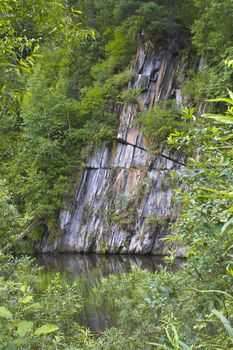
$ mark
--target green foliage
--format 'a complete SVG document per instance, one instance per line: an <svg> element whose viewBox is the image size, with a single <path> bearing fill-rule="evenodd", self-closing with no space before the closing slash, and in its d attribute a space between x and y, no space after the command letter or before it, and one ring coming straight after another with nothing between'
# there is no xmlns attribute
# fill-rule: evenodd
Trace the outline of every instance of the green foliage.
<svg viewBox="0 0 233 350"><path fill-rule="evenodd" d="M198 15L198 10L194 0L185 0L187 1L181 0L177 0L173 2L174 6L174 12L176 16L177 20L176 20L178 29L180 27L181 27L187 30L189 30L191 26L192 27L195 20L197 19Z"/></svg>
<svg viewBox="0 0 233 350"><path fill-rule="evenodd" d="M95 79L100 83L111 77L115 74L118 73L126 67L130 63L132 55L136 50L136 36L132 37L129 32L129 26L125 23L122 25L117 27L113 33L113 37L109 40L105 46L105 58L92 67L92 73Z"/></svg>
<svg viewBox="0 0 233 350"><path fill-rule="evenodd" d="M49 209L53 203L57 202L58 206L61 199L61 189L65 184L67 175L71 172L72 168L70 165L71 160L77 159L80 149L78 142L73 136L74 129L83 125L76 117L77 109L77 102L73 99L68 97L67 76L69 71L68 66L68 59L63 49L61 49L56 51L47 51L45 57L35 68L34 73L31 77L28 84L28 88L24 98L21 115L23 122L23 129L21 133L21 142L17 161L14 166L18 175L15 181L16 193L25 200L27 213L33 217L40 216L46 213L49 215ZM71 144L75 148L76 152L71 153ZM35 203L35 192L37 198ZM50 198L47 197L50 192Z"/></svg>
<svg viewBox="0 0 233 350"><path fill-rule="evenodd" d="M233 6L231 1L220 2L215 0L210 2L204 1L194 0L193 3L194 12L196 12L195 20L191 25L191 29L193 36L192 41L199 54L203 57L206 63L204 68L202 67L203 72L207 75L206 87L202 83L202 91L206 91L204 98L211 97L217 97L223 95L225 92L226 88L232 89L232 72L226 67L225 62L232 59L232 48L233 50L231 34L233 28L231 19L233 11ZM220 27L219 23L223 23ZM195 86L194 91L197 90Z"/></svg>
<svg viewBox="0 0 233 350"><path fill-rule="evenodd" d="M0 243L1 245L5 242L7 241L19 231L21 225L20 224L20 216L18 212L16 207L13 205L11 196L5 182L1 180L0 183L0 209L1 213L0 222Z"/></svg>
<svg viewBox="0 0 233 350"><path fill-rule="evenodd" d="M119 94L119 98L121 99L123 104L132 104L136 103L138 98L142 92L142 89L136 88L132 89L128 89L124 91L123 91Z"/></svg>
<svg viewBox="0 0 233 350"><path fill-rule="evenodd" d="M0 86L0 90L2 97L0 107L2 111L13 108L17 108L23 89L19 89L20 83L30 71L34 63L34 59L38 56L37 51L38 51L40 42L51 39L56 42L73 41L82 39L89 34L82 30L77 23L76 17L80 14L74 8L69 12L67 12L67 4L62 0L58 1L34 0L25 1L7 0L2 0L0 6L1 17L0 24L0 36L1 40L0 45L0 59L1 63L0 68L1 73Z"/></svg>
<svg viewBox="0 0 233 350"><path fill-rule="evenodd" d="M34 219L41 219L44 225L51 228L64 199L69 194L69 182L77 167L82 166L87 147L110 141L114 138L116 120L113 109L120 102L135 103L140 91L120 92L126 85L131 73L127 68L135 51L138 34L156 41L164 42L171 32L184 26L193 32L193 42L199 54L208 60L201 72L188 74L183 90L184 102L200 104L203 98L218 97L226 87L232 89L231 72L224 64L232 61L232 1L190 1L165 4L161 1L107 1L83 0L79 2L83 15L83 25L77 24L78 13L73 7L74 1L4 1L0 5L2 16L0 20L1 34L0 50L1 134L0 152L1 162L0 202L0 244L9 242ZM77 285L63 285L58 277L44 290L39 286L39 270L33 272L31 263L25 258L21 260L1 257L0 302L0 344L3 349L84 349L119 350L126 347L132 350L163 349L230 349L232 345L233 304L232 293L232 203L233 193L232 170L232 92L229 98L215 98L217 113L207 113L201 118L193 108L181 112L173 101L163 102L135 119L144 134L154 142L156 147L169 137L167 142L172 149L189 155L186 168L176 179L184 185L176 192L181 211L179 222L173 228L174 235L166 237L167 243L186 245L188 260L179 272L169 272L166 268L155 274L139 271L104 279L100 288L96 292L113 301L118 320L116 325L97 338L92 339L90 332L81 328L75 320L81 305ZM120 209L111 220L129 229L136 219L138 194L133 206L131 201L121 198ZM163 226L162 218L149 216L146 224ZM95 28L95 38L86 34L89 27ZM225 101L228 105L227 113L223 113L221 107ZM38 42L43 44L39 51L44 57L38 56ZM86 35L86 42L79 41Z"/></svg>
<svg viewBox="0 0 233 350"><path fill-rule="evenodd" d="M173 228L174 234L165 238L168 243L180 242L186 245L187 260L179 271L169 271L169 268L161 268L155 275L146 271L135 270L131 273L113 276L103 279L98 288L94 288L92 296L96 295L98 300L111 300L117 319L116 325L97 338L93 338L78 326L70 322L78 311L80 306L80 300L77 294L77 287L62 286L58 276L44 292L40 290L37 278L31 273L26 273L29 262L12 260L3 266L4 284L0 285L0 298L1 302L0 315L7 322L1 325L5 341L13 341L18 349L25 348L24 339L30 334L27 346L46 344L45 349L53 349L56 343L57 348L83 349L110 350L114 349L119 350L126 347L132 350L174 349L172 350L203 349L218 348L228 349L232 348L232 312L233 308L232 285L232 205L233 193L232 170L232 130L223 123L212 125L203 117L201 125L194 109L186 109L183 115L188 120L197 121L179 137L179 142L183 139L183 145L190 140L193 150L197 157L188 159L187 168L177 175L185 188L177 190L177 199L181 206L182 211L179 221ZM159 218L148 217L148 224L162 224ZM229 98L221 99L229 104L229 111L233 103L231 92ZM120 206L127 207L128 203L127 198L120 198ZM175 135L168 140L170 144L176 144L177 140ZM40 336L35 336L43 330L47 333ZM19 283L22 279L27 282ZM55 332L48 333L51 329Z"/></svg>
<svg viewBox="0 0 233 350"><path fill-rule="evenodd" d="M222 54L218 59L217 63L211 60L207 60L207 58L203 58L200 62L199 70L195 73L192 69L186 73L186 77L183 83L181 88L182 92L183 104L191 106L199 106L203 103L205 99L212 97L216 97L224 95L227 88L232 90L232 72L227 66L225 62L226 55Z"/></svg>
<svg viewBox="0 0 233 350"><path fill-rule="evenodd" d="M194 38L194 43L197 47L200 52L205 54L212 55L212 57L216 57L216 54L223 53L227 49L232 47L232 41L231 34L233 25L231 19L233 11L233 3L229 0L222 2L216 0L210 1L212 2L206 1L195 0L194 3L198 11L198 15L196 20L193 26ZM222 23L221 27L218 23Z"/></svg>
<svg viewBox="0 0 233 350"><path fill-rule="evenodd" d="M136 10L138 9L141 3L141 1L139 0L133 1L135 0L120 0L116 2L115 7L113 13L115 18L117 22L127 19L127 17L130 17L135 14Z"/></svg>
<svg viewBox="0 0 233 350"><path fill-rule="evenodd" d="M142 34L155 40L161 38L161 34L166 35L180 26L190 26L194 19L196 12L194 9L193 0L187 1L180 0L175 2L169 2L165 3L159 0L155 1L125 0L119 0L115 1L111 0L106 1L102 0L95 1L93 0L83 0L79 2L79 7L83 13L85 25L89 27L95 27L97 31L106 34L105 29L121 25L122 23L127 24L130 33L133 37L138 34Z"/></svg>
<svg viewBox="0 0 233 350"><path fill-rule="evenodd" d="M157 215L149 214L146 219L146 224L149 225L157 225L161 227L165 225L165 221L162 217Z"/></svg>
<svg viewBox="0 0 233 350"><path fill-rule="evenodd" d="M182 85L182 96L183 102L187 105L197 105L203 102L204 99L208 97L209 87L209 82L210 78L208 70L202 70L202 71L198 73L190 72L189 73L186 79Z"/></svg>
<svg viewBox="0 0 233 350"><path fill-rule="evenodd" d="M177 227L181 241L189 246L188 252L189 262L189 271L198 276L198 285L197 289L200 294L202 290L205 295L212 296L215 301L212 304L212 308L218 308L220 314L217 312L218 318L224 308L231 314L232 302L232 293L231 284L232 274L228 271L232 264L232 257L230 252L232 248L232 228L231 224L232 210L232 189L233 187L231 171L232 167L232 153L231 149L232 131L226 124L231 117L230 114L232 103L232 98L225 98L221 99L213 99L217 102L221 101L229 103L229 107L225 116L211 115L203 115L207 118L210 117L216 121L224 124L210 125L205 121L197 125L195 129L183 134L180 140L183 139L184 145L191 141L192 147L198 155L195 159L191 158L187 169L181 177L185 187L190 189L188 193L179 192L179 201L182 203L183 211ZM215 342L220 345L225 346L229 345L230 339L224 337L222 329ZM174 139L170 138L170 143L179 141L174 136Z"/></svg>
<svg viewBox="0 0 233 350"><path fill-rule="evenodd" d="M224 327L227 331L231 341L233 344L233 328L230 324L230 323L222 313L216 310L213 310L213 314L214 314L220 319L224 326Z"/></svg>
<svg viewBox="0 0 233 350"><path fill-rule="evenodd" d="M55 49L44 47L42 56L34 66L33 73L28 80L27 87L21 107L20 117L15 116L14 124L9 127L9 116L5 128L7 137L2 144L2 150L1 154L3 162L2 175L7 178L10 188L14 195L13 200L20 213L22 221L26 223L41 217L48 227L51 216L56 218L57 209L61 208L65 197L69 195L69 179L76 168L83 163L85 152L85 147L99 144L103 141L109 143L114 139L116 121L114 113L114 107L118 100L119 91L125 86L131 75L130 70L121 71L126 62L119 64L119 59L123 53L121 49L109 56L115 75L111 74L100 81L98 77L96 82L92 83L91 79L81 83L77 79L76 75L86 71L86 64L82 63L81 68L74 73L72 51L66 46ZM93 47L90 60L94 66L98 67L93 57L96 51ZM8 237L12 231L9 219L5 229L9 231ZM121 38L124 46L128 48L128 39ZM14 143L16 147L9 152L9 147ZM81 50L82 43L78 45L78 50Z"/></svg>
<svg viewBox="0 0 233 350"><path fill-rule="evenodd" d="M81 301L76 284L62 284L58 275L52 280L47 288L42 289L40 279L40 270L34 266L31 260L27 258L15 259L14 258L1 256L0 299L0 316L1 320L0 325L0 344L1 348L24 349L33 349L37 348L50 349L66 348L72 336L77 345L82 342L82 329L75 323L75 318L81 307Z"/></svg>
<svg viewBox="0 0 233 350"><path fill-rule="evenodd" d="M103 280L100 288L95 293L102 293L102 298L113 302L118 321L116 327L112 328L99 338L95 344L95 349L119 349L127 347L133 350L140 349L171 349L175 350L188 349L232 349L232 312L233 308L232 285L232 201L233 197L232 168L232 131L223 121L213 126L205 118L199 123L200 116L195 115L195 109L186 109L184 115L186 119L195 122L180 138L179 143L183 137L184 146L190 139L193 151L197 155L196 159L190 158L185 169L177 176L182 182L185 192L182 188L177 191L177 199L181 206L182 212L179 221L173 228L175 235L166 236L167 243L179 242L186 245L186 254L188 258L179 271L175 272L165 268L154 274L137 270L129 274L112 276ZM229 110L233 104L230 93L230 98L220 99L229 104ZM176 143L176 137L169 139L169 144Z"/></svg>
<svg viewBox="0 0 233 350"><path fill-rule="evenodd" d="M171 101L162 101L155 105L155 107L151 108L145 113L141 114L135 118L135 123L146 136L154 143L156 148L161 142L166 140L170 133L175 130L181 130L185 129L185 125L181 118L181 113L179 108L174 101L170 100Z"/></svg>
<svg viewBox="0 0 233 350"><path fill-rule="evenodd" d="M174 7L168 5L170 4L165 4L161 1L144 1L120 0L116 2L113 14L117 22L128 17L132 19L131 25L134 29L135 32L142 33L148 35L156 34L157 38L162 33L166 33L172 31L176 26L176 17L172 15L174 12Z"/></svg>
<svg viewBox="0 0 233 350"><path fill-rule="evenodd" d="M61 138L66 131L62 129L65 124L61 119L61 113L65 114L64 110L74 114L74 99L61 95L69 89L68 85L67 66L68 46L79 43L90 34L87 30L81 29L77 19L80 14L74 7L68 9L66 2L60 1L10 1L6 0L1 2L0 8L2 16L0 22L1 32L0 52L1 64L0 69L1 73L0 84L1 141L0 146L1 176L10 193L10 200L18 216L18 228L14 221L5 215L2 219L4 233L1 231L1 237L15 236L21 228L29 222L34 217L46 211L50 212L45 193L53 193L58 200L59 208L61 187L65 185L66 176L72 169L63 170L66 166L65 157L60 154L63 147ZM26 87L26 81L32 72L35 62L40 60L42 51L38 45L50 41L51 46L67 46L63 52L64 56L60 63L54 62L49 66L52 61L51 53L45 49L43 53L48 56L48 62L43 58L41 62L45 67L44 73L39 62L37 65L30 80L31 87L35 89L30 97L30 87L27 88L28 95L24 99L22 108L22 100ZM52 164L49 169L45 170L49 157L53 159L53 164L58 161L57 167L62 161L62 168L60 173L51 174ZM37 199L39 202L37 208L32 209ZM45 112L46 106L54 110L50 112ZM56 60L61 58L58 54L52 57ZM35 114L35 119L30 114L30 108ZM32 191L39 196L33 198ZM52 114L56 116L52 122ZM3 198L5 194L1 187ZM32 127L35 122L35 131ZM50 90L48 84L53 86ZM54 76L56 71L58 77ZM63 109L58 112L59 107ZM23 114L20 113L23 107ZM52 180L56 177L56 181Z"/></svg>
<svg viewBox="0 0 233 350"><path fill-rule="evenodd" d="M138 17L137 22L140 29L148 34L163 33L167 31L169 32L175 29L176 24L174 19L175 19L172 15L174 9L162 4L157 3L153 1L149 1L140 5L139 9L135 12Z"/></svg>
<svg viewBox="0 0 233 350"><path fill-rule="evenodd" d="M115 107L119 100L118 96L121 89L125 87L131 75L130 69L126 69L136 48L136 35L131 35L128 21L109 27L111 19L101 2L86 1L80 2L80 9L89 12L90 18L83 16L84 22L82 26L76 21L80 14L76 11L73 3L51 2L45 4L43 0L36 4L33 0L27 3L18 2L14 19L19 31L26 37L32 36L30 44L34 48L38 42L43 42L39 57L32 57L32 52L27 51L26 56L30 61L25 68L30 68L30 76L21 78L20 73L14 84L14 89L18 88L18 95L7 96L2 112L2 140L0 146L0 155L2 163L1 176L8 181L5 183L12 195L12 202L16 209L22 223L21 228L36 219L42 220L43 224L53 230L50 223L56 221L57 212L62 206L69 193L72 176L84 163L87 148L104 142L108 143L114 139L116 122ZM6 220L5 237L11 236L15 228ZM87 27L94 25L96 32L95 41ZM94 14L95 8L98 14L96 23ZM15 108L8 108L10 100ZM113 10L109 1L107 8ZM13 10L9 7L7 16ZM106 21L104 25L102 20L106 15ZM22 12L22 20L17 19ZM40 19L44 10L43 21ZM25 20L25 13L30 15ZM83 49L88 54L83 56ZM16 47L11 51L17 53ZM13 73L12 80L16 79ZM49 15L54 10L53 16ZM85 37L86 41L80 40Z"/></svg>
<svg viewBox="0 0 233 350"><path fill-rule="evenodd" d="M203 115L203 117L215 120L215 121L226 124L233 124L233 94L229 89L229 94L230 98L219 98L211 99L208 101L215 102L224 102L229 104L229 106L225 114L226 115L217 114L213 114L207 113Z"/></svg>
<svg viewBox="0 0 233 350"><path fill-rule="evenodd" d="M114 110L117 103L135 103L140 93L138 89L119 93L124 89L131 74L128 66L135 51L138 35L149 36L154 43L159 38L166 39L170 32L183 25L191 27L194 23L194 40L204 40L195 28L200 18L194 21L196 14L202 11L209 18L209 11L221 12L222 6L212 6L204 11L200 2L181 2L164 4L164 2L112 0L107 1L81 0L79 5L82 15L75 8L75 1L48 2L32 0L28 2L20 1L14 7L5 0L1 6L3 11L2 30L5 48L3 70L13 64L7 79L2 75L2 80L13 87L3 86L2 115L2 140L0 144L0 153L2 164L1 175L5 180L11 194L12 202L24 223L42 217L46 225L54 218L69 194L69 183L72 176L83 163L87 146L97 145L103 142L111 142L114 138L116 122ZM158 145L172 132L183 133L190 124L181 114L175 104L165 102L137 118L137 122L143 132ZM198 103L204 98L220 94L225 86L231 88L229 69L222 70L222 62L231 55L231 46L226 53L221 52L221 61L216 65L211 65L198 74L190 74L183 89L184 96L189 95L190 103ZM37 55L38 43L44 44L39 50L41 57ZM6 26L12 27L12 31L5 33ZM89 34L95 31L95 39ZM33 71L29 79L25 76ZM16 33L17 41L13 40ZM84 22L79 23L79 17Z"/></svg>

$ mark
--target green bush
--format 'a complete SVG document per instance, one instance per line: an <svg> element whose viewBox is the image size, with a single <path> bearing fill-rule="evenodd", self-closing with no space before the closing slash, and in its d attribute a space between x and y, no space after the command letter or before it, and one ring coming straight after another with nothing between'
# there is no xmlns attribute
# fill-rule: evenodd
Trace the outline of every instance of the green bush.
<svg viewBox="0 0 233 350"><path fill-rule="evenodd" d="M145 136L149 138L154 144L156 148L167 138L172 131L177 130L185 129L185 125L181 118L182 114L179 107L174 101L170 100L171 101L160 101L155 107L151 108L145 113L140 114L139 116L135 118L135 125L138 126Z"/></svg>
<svg viewBox="0 0 233 350"><path fill-rule="evenodd" d="M83 330L75 321L76 316L79 312L81 307L81 299L75 283L68 285L61 282L59 275L56 276L45 289L42 288L40 279L41 273L40 269L35 267L31 259L25 257L20 259L9 257L5 257L1 255L0 300L0 331L1 335L0 340L1 349L59 349L66 348L72 339L77 345L82 343L83 335Z"/></svg>
<svg viewBox="0 0 233 350"><path fill-rule="evenodd" d="M136 88L134 89L128 89L124 91L121 92L118 96L123 104L132 104L136 103L138 98L142 92L142 89Z"/></svg>

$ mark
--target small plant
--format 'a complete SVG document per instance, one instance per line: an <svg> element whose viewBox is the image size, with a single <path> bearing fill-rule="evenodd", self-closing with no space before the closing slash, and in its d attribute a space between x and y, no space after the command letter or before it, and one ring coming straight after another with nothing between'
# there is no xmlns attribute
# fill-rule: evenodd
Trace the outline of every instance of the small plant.
<svg viewBox="0 0 233 350"><path fill-rule="evenodd" d="M162 217L158 215L149 214L146 219L146 224L148 225L152 225L161 226L161 227L165 225L166 221L165 218Z"/></svg>
<svg viewBox="0 0 233 350"><path fill-rule="evenodd" d="M128 89L120 93L118 96L121 102L119 103L126 104L132 104L136 103L138 98L142 92L142 89L136 88L132 89Z"/></svg>
<svg viewBox="0 0 233 350"><path fill-rule="evenodd" d="M172 99L171 101L162 101L158 103L155 107L151 108L145 113L141 114L136 118L134 122L140 129L144 134L146 136L154 142L157 149L161 142L165 141L168 136L175 130L180 130L185 128L185 124L181 119L181 112L179 108Z"/></svg>
<svg viewBox="0 0 233 350"><path fill-rule="evenodd" d="M61 339L68 341L71 328L74 333L76 329L75 316L79 311L81 306L81 299L76 285L63 285L59 275L55 276L47 288L43 289L40 284L41 270L35 266L32 260L25 257L16 259L9 256L0 255L1 268L0 287L0 348L11 348L16 350L40 348L44 344L43 349L51 349L52 344L60 345ZM69 321L73 318L72 322Z"/></svg>

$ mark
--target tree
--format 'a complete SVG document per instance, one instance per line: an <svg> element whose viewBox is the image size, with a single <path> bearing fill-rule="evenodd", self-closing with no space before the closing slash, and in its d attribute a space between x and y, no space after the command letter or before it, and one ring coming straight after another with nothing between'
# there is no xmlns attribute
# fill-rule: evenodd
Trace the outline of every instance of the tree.
<svg viewBox="0 0 233 350"><path fill-rule="evenodd" d="M204 0L195 0L194 3L198 11L196 20L193 25L192 29L194 34L194 38L193 41L200 53L206 55L210 58L216 59L220 54L228 53L232 54L232 39L233 25L232 21L233 9L233 4L231 0L222 1L214 0L210 1Z"/></svg>
<svg viewBox="0 0 233 350"><path fill-rule="evenodd" d="M14 184L21 182L24 177L20 177L20 159L19 155L25 138L22 132L23 127L23 119L21 115L21 108L27 80L32 72L35 62L40 59L41 54L46 54L40 46L49 41L51 46L61 45L66 46L67 50L70 43L80 42L87 37L91 32L81 29L78 19L80 12L73 7L68 8L66 1L60 0L31 0L27 1L21 0L3 0L0 4L0 10L1 14L0 23L0 114L1 121L0 138L0 151L1 169L0 178L4 179L4 186L9 189L11 194L12 208L17 207L16 211L18 216L22 218L21 208L24 201L15 188ZM5 231L8 227L8 233L17 232L16 225L4 216L5 224L2 223ZM30 212L29 215L25 217L24 224L31 220L32 216ZM2 197L5 198L5 192L1 186Z"/></svg>
<svg viewBox="0 0 233 350"><path fill-rule="evenodd" d="M76 38L83 38L87 33L80 30L76 17L80 12L72 8L69 13L65 0L53 0L49 1L43 0L31 0L27 1L19 0L2 0L0 6L1 17L0 22L0 59L1 63L0 68L1 77L0 82L0 94L1 98L0 105L2 115L14 105L16 111L22 91L21 83L24 75L30 73L30 69L33 65L34 59L37 55L40 43L53 38L54 43L58 42L71 41Z"/></svg>

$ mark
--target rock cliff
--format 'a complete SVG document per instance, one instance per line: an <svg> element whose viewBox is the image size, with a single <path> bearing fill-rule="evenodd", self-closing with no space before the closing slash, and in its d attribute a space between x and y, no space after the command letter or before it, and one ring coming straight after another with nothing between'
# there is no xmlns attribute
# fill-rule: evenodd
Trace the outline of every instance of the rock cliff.
<svg viewBox="0 0 233 350"><path fill-rule="evenodd" d="M87 160L77 191L74 202L69 205L67 209L62 211L60 215L60 229L55 238L44 236L43 240L37 245L37 250L44 252L82 252L148 254L166 254L166 249L161 238L167 234L169 224L177 219L178 208L173 202L173 194L169 177L171 170L177 170L182 169L184 160L175 154L170 154L162 144L156 155L152 155L150 151L151 146L137 129L133 123L135 116L153 106L160 100L174 98L180 103L180 90L177 84L176 73L180 68L181 56L179 52L179 40L175 38L168 43L167 47L144 45L140 45L136 56L134 72L128 88L139 88L142 92L136 103L123 105L118 110L119 127L116 140L113 145L109 146L104 145L98 149L94 150ZM182 254L182 249L177 247L177 255Z"/></svg>

